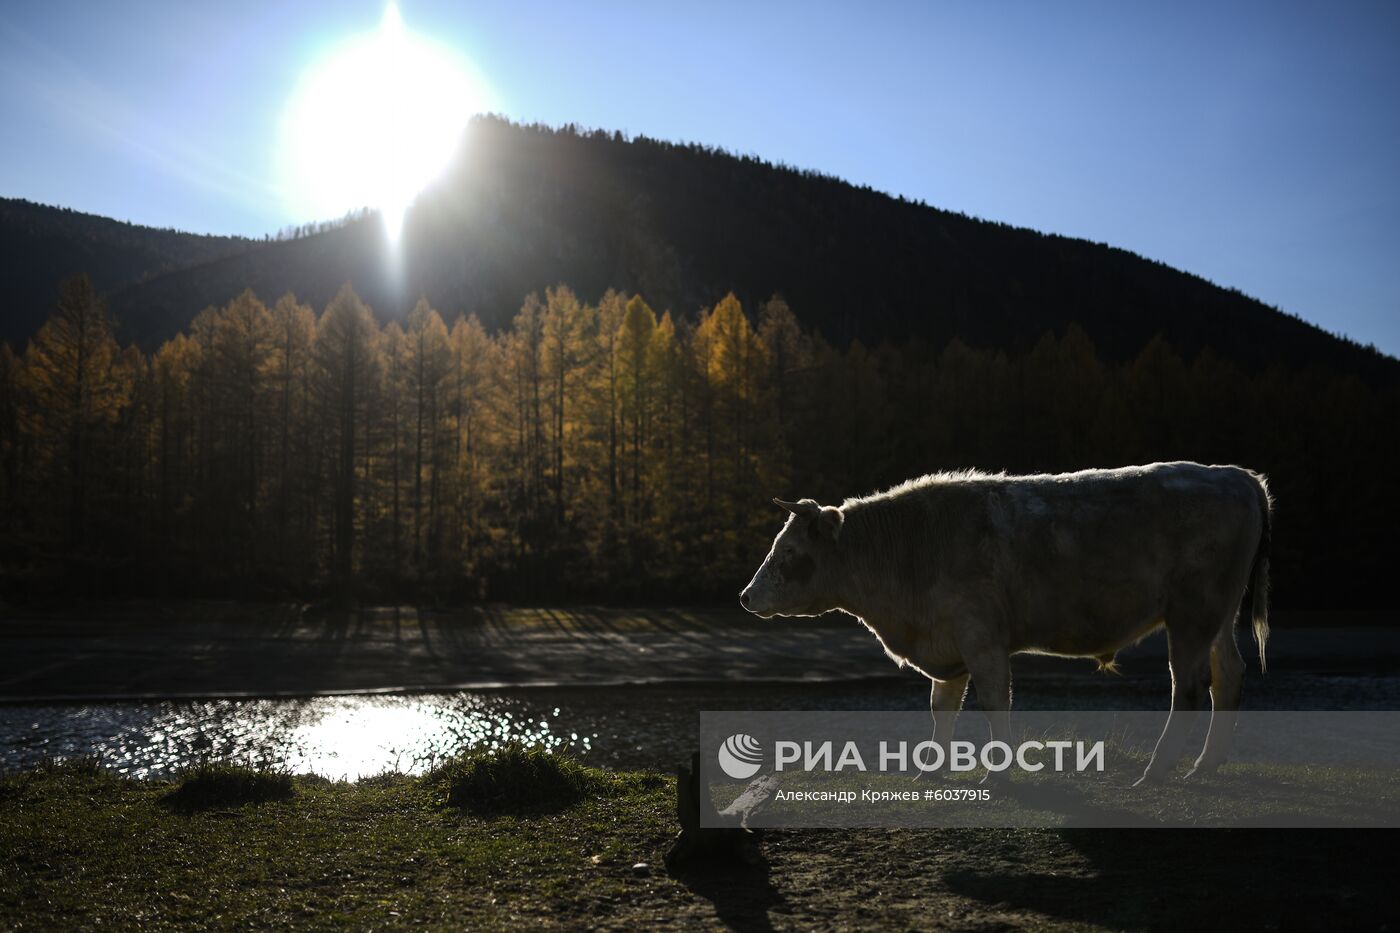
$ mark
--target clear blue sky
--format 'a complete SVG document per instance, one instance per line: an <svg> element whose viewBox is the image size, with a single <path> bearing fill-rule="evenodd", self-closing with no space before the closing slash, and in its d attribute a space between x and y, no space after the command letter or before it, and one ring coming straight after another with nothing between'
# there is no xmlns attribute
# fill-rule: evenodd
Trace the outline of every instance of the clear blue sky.
<svg viewBox="0 0 1400 933"><path fill-rule="evenodd" d="M1111 243L1232 286L1336 331L1400 355L1400 3L857 3L482 2L399 0L405 25L459 51L491 87L493 108L516 120L585 125L710 144L818 170L971 215ZM0 193L151 224L198 231L258 235L300 220L277 194L274 175L279 119L300 73L318 53L379 23L383 2L50 2L9 4L0 17Z"/></svg>

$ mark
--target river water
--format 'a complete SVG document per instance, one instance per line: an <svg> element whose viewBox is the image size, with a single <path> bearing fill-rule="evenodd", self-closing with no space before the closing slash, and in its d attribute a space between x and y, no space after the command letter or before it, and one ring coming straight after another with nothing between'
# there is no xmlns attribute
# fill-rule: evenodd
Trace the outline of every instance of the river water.
<svg viewBox="0 0 1400 933"><path fill-rule="evenodd" d="M927 709L928 682L912 675L863 681L750 684L731 683L517 689L404 695L363 695L276 699L200 700L0 705L0 770L20 768L50 757L98 756L108 767L136 777L165 777L203 758L225 758L350 780L393 770L419 774L435 761L466 748L515 740L556 750L569 749L589 763L606 767L671 769L694 750L700 710ZM1400 709L1400 677L1362 673L1281 671L1262 678L1251 671L1244 690L1246 709ZM1167 709L1169 687L1166 675L1124 677L1094 675L1071 663L1060 673L1017 674L1015 703L1021 709Z"/></svg>

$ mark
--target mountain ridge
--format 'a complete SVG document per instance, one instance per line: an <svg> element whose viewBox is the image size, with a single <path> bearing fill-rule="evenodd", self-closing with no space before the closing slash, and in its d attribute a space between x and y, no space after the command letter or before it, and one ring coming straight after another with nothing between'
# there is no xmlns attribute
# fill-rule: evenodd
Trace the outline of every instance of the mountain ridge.
<svg viewBox="0 0 1400 933"><path fill-rule="evenodd" d="M0 321L0 339L25 340L37 329L53 308L60 279L79 272L88 274L99 292L110 293L160 275L246 249L258 242L247 238L196 233L137 224L71 208L47 205L18 198L0 198L0 252L7 260L0 272L0 299L8 311Z"/></svg>
<svg viewBox="0 0 1400 933"><path fill-rule="evenodd" d="M1019 351L1075 322L1112 358L1126 358L1159 334L1186 355L1207 348L1247 366L1318 364L1374 380L1400 383L1400 361L1228 288L1121 248L971 217L896 197L826 175L704 147L567 127L520 126L494 117L477 119L449 173L421 197L407 216L398 255L391 252L376 216L361 217L308 236L272 241L238 241L201 252L193 261L112 286L97 281L123 325L123 337L149 346L168 338L207 305L222 305L247 287L269 302L289 290L319 309L348 281L381 315L401 317L421 293L448 318L475 312L490 330L506 325L526 294L566 281L590 299L613 287L643 294L656 306L689 314L733 290L750 309L776 292L786 297L804 323L837 343L919 339L939 344L955 337L973 345Z"/></svg>

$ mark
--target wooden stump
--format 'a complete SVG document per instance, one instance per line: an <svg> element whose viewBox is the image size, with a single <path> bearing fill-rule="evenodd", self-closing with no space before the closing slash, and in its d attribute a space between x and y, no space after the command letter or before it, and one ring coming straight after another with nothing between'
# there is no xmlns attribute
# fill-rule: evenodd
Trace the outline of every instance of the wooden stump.
<svg viewBox="0 0 1400 933"><path fill-rule="evenodd" d="M681 829L675 842L665 857L666 868L673 873L687 865L701 862L716 866L739 864L752 865L760 860L758 844L762 832L748 827L749 819L769 803L777 784L776 776L770 774L755 778L730 806L716 812L707 789L703 788L698 751L687 765L682 763L677 770L677 814Z"/></svg>

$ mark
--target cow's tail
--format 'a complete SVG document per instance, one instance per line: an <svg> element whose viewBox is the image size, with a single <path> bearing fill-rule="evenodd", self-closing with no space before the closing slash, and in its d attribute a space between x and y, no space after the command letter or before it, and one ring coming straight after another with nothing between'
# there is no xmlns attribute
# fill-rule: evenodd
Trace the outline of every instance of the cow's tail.
<svg viewBox="0 0 1400 933"><path fill-rule="evenodd" d="M1253 634L1258 648L1261 671L1267 671L1266 648L1269 635L1268 610L1269 584L1269 558L1271 545L1272 501L1265 475L1250 472L1257 491L1261 522L1261 535L1255 554L1249 583L1242 601L1241 612L1247 604L1250 611Z"/></svg>

